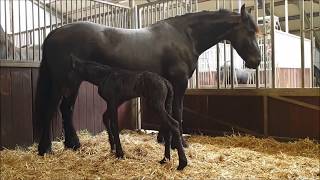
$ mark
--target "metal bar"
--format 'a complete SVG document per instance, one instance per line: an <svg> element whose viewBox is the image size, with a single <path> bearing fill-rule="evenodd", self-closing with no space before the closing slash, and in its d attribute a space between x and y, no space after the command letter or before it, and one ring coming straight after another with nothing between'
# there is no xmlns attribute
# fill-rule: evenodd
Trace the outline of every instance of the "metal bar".
<svg viewBox="0 0 320 180"><path fill-rule="evenodd" d="M38 51L39 55L38 59L39 58L38 60L40 61L41 60L40 57L41 59L40 55L41 45L40 47L41 41L40 43L41 38L40 40L41 35L41 31L40 26L41 28L40 22L41 24L40 19L40 0L36 1L39 3L37 3L38 9L38 45L39 53Z"/></svg>
<svg viewBox="0 0 320 180"><path fill-rule="evenodd" d="M97 13L97 4L95 1L93 6L94 8L94 22L97 23L98 14Z"/></svg>
<svg viewBox="0 0 320 180"><path fill-rule="evenodd" d="M313 14L314 10L313 5L313 0L310 3L310 12L311 10L310 15L311 13L310 18L311 16L310 21L311 21L310 23L310 27L311 31L310 31L311 47L311 71L310 69L311 76L310 81L311 79L311 86L313 89L314 85L314 66L313 68L314 64L314 18L313 20L314 16Z"/></svg>
<svg viewBox="0 0 320 180"><path fill-rule="evenodd" d="M98 5L99 9L99 24L102 24L102 18L101 9L102 5L101 7L99 3L99 7Z"/></svg>
<svg viewBox="0 0 320 180"><path fill-rule="evenodd" d="M231 42L230 43L230 64L231 68L230 66L231 70L231 89L234 89L234 61L233 48ZM233 11L233 5L232 0L230 0L230 10Z"/></svg>
<svg viewBox="0 0 320 180"><path fill-rule="evenodd" d="M219 44L220 43L216 44L216 48L217 54L216 52L217 56L217 89L220 89L220 53L219 48Z"/></svg>
<svg viewBox="0 0 320 180"><path fill-rule="evenodd" d="M80 1L81 5L80 7L81 11L80 15L81 17L81 21L83 21L83 9L84 11L83 6L83 0Z"/></svg>
<svg viewBox="0 0 320 180"><path fill-rule="evenodd" d="M57 1L55 0L55 28L58 28L58 24L57 13Z"/></svg>
<svg viewBox="0 0 320 180"><path fill-rule="evenodd" d="M65 11L66 19L66 24L70 23L68 21L68 3L67 2L69 1L65 0L65 2L66 8L65 6L66 13Z"/></svg>
<svg viewBox="0 0 320 180"><path fill-rule="evenodd" d="M78 15L78 0L76 0L76 4L74 5L76 5L75 12L75 17L76 15L75 21L77 22L79 20Z"/></svg>
<svg viewBox="0 0 320 180"><path fill-rule="evenodd" d="M176 10L176 14L174 15L178 15L178 0L176 0L175 3Z"/></svg>
<svg viewBox="0 0 320 180"><path fill-rule="evenodd" d="M266 17L265 2L266 4L265 0L263 0L262 4L263 12L263 26L264 30L263 39L263 43L264 59L263 58L264 62L264 75L265 89L267 86L267 70L266 72L267 68L266 70L267 63L266 61L267 61L266 45L266 30L267 32L266 25L266 20L265 15Z"/></svg>
<svg viewBox="0 0 320 180"><path fill-rule="evenodd" d="M259 88L260 84L259 86L260 82L259 71L259 65L256 69L255 76L256 76L255 80L256 88ZM257 25L258 23L258 1L256 0L254 1L255 15L255 19Z"/></svg>
<svg viewBox="0 0 320 180"><path fill-rule="evenodd" d="M27 55L29 54L28 49L28 15L27 11L28 13L27 8L28 10L27 6L27 2L29 1L25 0L25 17L26 25L25 23L26 27L26 38L25 36L26 40L26 58L27 60L29 56Z"/></svg>
<svg viewBox="0 0 320 180"><path fill-rule="evenodd" d="M14 18L14 11L13 4L13 0L11 0L11 4L10 2L9 7L10 9L8 10L11 10L10 17L11 25L12 31L11 29L12 33L12 42L13 54L12 53L13 57L12 58L14 61L15 57L15 46L14 31L14 20L13 22Z"/></svg>
<svg viewBox="0 0 320 180"><path fill-rule="evenodd" d="M71 20L71 24L73 21L73 1L69 1L71 2L70 5L71 10L70 12Z"/></svg>
<svg viewBox="0 0 320 180"><path fill-rule="evenodd" d="M19 13L19 50L20 62L22 59L22 53L21 42L22 44L21 39L21 1L18 1L18 6L19 10L18 15Z"/></svg>
<svg viewBox="0 0 320 180"><path fill-rule="evenodd" d="M305 26L304 13L304 0L300 0L299 2L300 2L300 32L301 48L301 87L304 88L305 86L305 74L304 76L305 68L305 62L304 53L305 55L304 48L304 43L305 35L304 30Z"/></svg>
<svg viewBox="0 0 320 180"><path fill-rule="evenodd" d="M90 13L89 11L90 15L88 16L90 16L90 20L88 21L92 21L92 1L91 0L89 1L90 7Z"/></svg>
<svg viewBox="0 0 320 180"><path fill-rule="evenodd" d="M106 6L107 5L103 4L103 16L104 24L106 27L106 23L107 19L105 18L107 18L106 13L107 15L106 10Z"/></svg>
<svg viewBox="0 0 320 180"><path fill-rule="evenodd" d="M63 5L62 0L60 2L60 6L61 20L61 27L63 24Z"/></svg>
<svg viewBox="0 0 320 180"><path fill-rule="evenodd" d="M288 23L289 25L288 18L288 0L285 0L285 32L289 33L289 28Z"/></svg>
<svg viewBox="0 0 320 180"><path fill-rule="evenodd" d="M271 62L272 60L272 88L275 88L276 87L275 72L276 71L275 66L275 47L274 43L275 41L274 37L275 35L275 31L274 26L275 28L274 17L274 0L271 0L270 4L271 26L271 39L272 57Z"/></svg>
<svg viewBox="0 0 320 180"><path fill-rule="evenodd" d="M7 4L6 2L8 1L4 1L4 9L5 23L5 41L6 55L6 59L8 59L8 37L7 33L8 35L7 20L7 10L6 6L7 8Z"/></svg>
<svg viewBox="0 0 320 180"><path fill-rule="evenodd" d="M43 39L44 40L46 36L46 7L45 0L43 0L43 4L44 2L43 7L44 8L43 10L44 22L43 20L44 24ZM39 5L40 7L40 4Z"/></svg>
<svg viewBox="0 0 320 180"><path fill-rule="evenodd" d="M52 31L52 3L51 5L52 1L50 0L49 0L50 10L50 31Z"/></svg>
<svg viewBox="0 0 320 180"><path fill-rule="evenodd" d="M32 20L33 34L33 43L32 41L33 47L33 55L32 58L33 56L33 61L35 61L35 24L34 17L35 19L34 14L34 0L32 0Z"/></svg>
<svg viewBox="0 0 320 180"><path fill-rule="evenodd" d="M224 72L223 80L224 82L224 87L227 88L227 79L228 81L227 77L228 77L227 67L228 69L227 64L226 60L227 62L226 55L226 40L223 41L224 53L224 70L223 68ZM226 3L225 5L225 0L223 0L223 9L225 9Z"/></svg>

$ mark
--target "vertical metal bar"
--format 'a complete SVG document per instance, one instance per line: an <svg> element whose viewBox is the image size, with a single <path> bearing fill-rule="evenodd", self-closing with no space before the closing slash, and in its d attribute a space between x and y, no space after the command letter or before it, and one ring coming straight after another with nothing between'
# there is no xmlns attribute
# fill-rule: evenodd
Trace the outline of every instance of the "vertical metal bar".
<svg viewBox="0 0 320 180"><path fill-rule="evenodd" d="M288 22L289 24L288 19L288 0L285 0L285 32L289 33L289 29Z"/></svg>
<svg viewBox="0 0 320 180"><path fill-rule="evenodd" d="M15 58L15 39L14 24L14 10L13 5L14 7L13 2L13 0L11 0L11 4L10 2L9 7L11 10L10 19L12 30L11 29L12 35L12 41L13 55L12 53L13 57L12 59L14 60Z"/></svg>
<svg viewBox="0 0 320 180"><path fill-rule="evenodd" d="M90 20L88 21L92 21L92 1L91 0L89 1L90 7L90 13L89 11L90 15L88 16L90 16Z"/></svg>
<svg viewBox="0 0 320 180"><path fill-rule="evenodd" d="M58 26L57 12L57 1L55 0L55 28L59 27Z"/></svg>
<svg viewBox="0 0 320 180"><path fill-rule="evenodd" d="M26 24L25 22L26 28L25 26L26 30L26 38L25 36L26 40L26 60L29 60L28 56L29 57L28 53L29 55L28 48L28 43L29 45L28 40L28 12L27 8L28 10L27 6L27 2L29 1L25 0L25 20Z"/></svg>
<svg viewBox="0 0 320 180"><path fill-rule="evenodd" d="M231 42L230 43L230 62L231 60L230 64L231 68L230 66L231 70L231 89L234 89L234 61L233 48ZM233 5L232 0L230 0L230 10L233 11Z"/></svg>
<svg viewBox="0 0 320 180"><path fill-rule="evenodd" d="M174 15L178 15L178 0L176 0L175 3L176 10L176 14Z"/></svg>
<svg viewBox="0 0 320 180"><path fill-rule="evenodd" d="M35 22L34 17L35 19L34 14L34 0L32 0L32 20L33 34L33 43L32 41L33 47L32 46L33 50L33 55L32 58L33 56L33 61L35 61Z"/></svg>
<svg viewBox="0 0 320 180"><path fill-rule="evenodd" d="M21 38L21 1L18 1L18 6L19 10L18 15L19 13L19 52L20 60L22 60L22 52L21 43L22 45Z"/></svg>
<svg viewBox="0 0 320 180"><path fill-rule="evenodd" d="M38 51L39 49L38 55L38 59L40 62L41 58L40 60L41 56L40 58L41 43L40 40L41 42L41 34L40 29L41 25L40 22L41 24L40 17L40 0L37 1L38 11Z"/></svg>
<svg viewBox="0 0 320 180"><path fill-rule="evenodd" d="M76 18L75 16L75 22L77 22L79 20L78 15L78 0L76 0L76 2L75 6L76 6L75 10L75 14Z"/></svg>
<svg viewBox="0 0 320 180"><path fill-rule="evenodd" d="M265 88L267 88L267 64L266 60L267 62L266 41L266 36L267 32L265 31L267 31L266 26L266 18L265 20L266 15L265 4L266 3L265 0L263 0L262 4L263 12L263 30L264 28L263 33L264 31L263 38L263 42L264 60L263 58L264 62L264 76Z"/></svg>
<svg viewBox="0 0 320 180"><path fill-rule="evenodd" d="M85 8L84 6L85 12L85 19L87 22L89 18L88 11L88 4L87 0L85 0Z"/></svg>
<svg viewBox="0 0 320 180"><path fill-rule="evenodd" d="M5 42L6 54L5 58L6 57L7 60L8 58L8 37L7 33L8 35L7 20L7 4L6 2L8 1L4 1L4 9L5 23Z"/></svg>
<svg viewBox="0 0 320 180"><path fill-rule="evenodd" d="M97 4L95 1L93 6L94 10L94 22L97 23Z"/></svg>
<svg viewBox="0 0 320 180"><path fill-rule="evenodd" d="M220 53L219 48L219 44L220 43L216 44L216 49L217 53L216 51L217 57L217 88L220 89Z"/></svg>
<svg viewBox="0 0 320 180"><path fill-rule="evenodd" d="M66 24L70 23L69 22L68 17L68 2L69 1L65 0L66 4L65 2L66 8L65 6L66 13L65 11L66 19Z"/></svg>
<svg viewBox="0 0 320 180"><path fill-rule="evenodd" d="M64 25L63 24L63 4L62 0L60 2L60 8L61 18L61 22L60 26Z"/></svg>
<svg viewBox="0 0 320 180"><path fill-rule="evenodd" d="M199 11L198 10L198 0L195 0L195 4L196 8L195 10L197 10L195 12Z"/></svg>
<svg viewBox="0 0 320 180"><path fill-rule="evenodd" d="M255 76L256 77L255 80L256 88L259 88L260 84L259 86L260 82L259 69L259 65L256 69ZM255 0L254 4L255 12L255 19L257 25L258 23L258 0Z"/></svg>
<svg viewBox="0 0 320 180"><path fill-rule="evenodd" d="M101 5L100 3L98 7L99 9L99 24L102 24L102 19L101 16L102 18L101 9ZM103 4L102 3L102 5L103 5Z"/></svg>
<svg viewBox="0 0 320 180"><path fill-rule="evenodd" d="M80 7L81 13L80 17L81 15L81 21L83 21L83 9L84 11L83 6L83 0L80 1L81 5Z"/></svg>
<svg viewBox="0 0 320 180"><path fill-rule="evenodd" d="M52 2L53 1L49 0L50 12L50 31L52 31Z"/></svg>
<svg viewBox="0 0 320 180"><path fill-rule="evenodd" d="M305 62L304 53L305 55L304 48L304 42L305 36L304 29L305 31L304 8L304 0L300 0L299 2L300 2L300 32L301 48L301 87L304 88L305 86L305 74L304 76L305 68Z"/></svg>
<svg viewBox="0 0 320 180"><path fill-rule="evenodd" d="M226 60L227 62L226 55L226 40L223 41L224 55L224 70L223 68L224 72L224 77L223 75L224 83L224 87L227 88L228 72L227 70L228 66L227 68L227 64ZM223 0L223 9L227 8L226 7L225 0Z"/></svg>
<svg viewBox="0 0 320 180"><path fill-rule="evenodd" d="M107 21L106 23L107 19L107 15L106 17L107 11L106 10L106 6L107 5L103 4L103 13L104 25L106 26Z"/></svg>
<svg viewBox="0 0 320 180"><path fill-rule="evenodd" d="M70 11L71 23L73 22L73 1L70 1L70 6L71 10Z"/></svg>
<svg viewBox="0 0 320 180"><path fill-rule="evenodd" d="M43 41L45 39L46 35L46 7L45 0L43 0L43 10L44 22L43 20L44 24L43 29L44 27L43 36Z"/></svg>
<svg viewBox="0 0 320 180"><path fill-rule="evenodd" d="M311 86L313 89L314 85L314 14L313 16L314 11L313 4L313 0L312 0L310 4L310 22L311 20L310 25L310 31L311 47L311 65L310 70L311 76L310 78L311 82Z"/></svg>
<svg viewBox="0 0 320 180"><path fill-rule="evenodd" d="M275 66L275 43L274 45L275 39L274 40L275 36L275 30L274 26L275 28L274 15L274 0L271 0L270 5L271 21L271 40L272 56L272 60L271 58L272 64L272 88L275 88L276 86L276 81L275 76L276 72L274 71L276 71Z"/></svg>

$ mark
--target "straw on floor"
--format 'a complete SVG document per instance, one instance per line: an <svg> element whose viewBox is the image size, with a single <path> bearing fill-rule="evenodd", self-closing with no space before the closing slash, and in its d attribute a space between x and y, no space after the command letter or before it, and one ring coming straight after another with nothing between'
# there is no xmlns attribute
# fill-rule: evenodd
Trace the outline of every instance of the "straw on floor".
<svg viewBox="0 0 320 180"><path fill-rule="evenodd" d="M182 172L175 170L178 163L176 151L172 151L172 161L162 166L157 162L163 157L164 147L156 142L156 138L154 134L139 133L131 131L124 131L121 135L121 139L125 154L125 158L121 160L116 159L110 151L106 133L104 132L92 137L88 132L80 132L79 135L82 146L79 151L65 150L62 141L53 142L53 154L47 155L43 157L38 156L36 150L36 144L26 149L17 148L16 150L4 150L0 152L1 162L0 173L0 178L5 180L10 179L126 179L130 178L139 179L184 179L189 178L194 179L225 178L223 179L256 178L268 179L301 178L320 179L320 145L308 139L286 143L281 143L269 138L265 139L259 139L249 136L240 136L236 135L220 137L192 136L188 138L189 146L185 151L189 161L189 165Z"/></svg>

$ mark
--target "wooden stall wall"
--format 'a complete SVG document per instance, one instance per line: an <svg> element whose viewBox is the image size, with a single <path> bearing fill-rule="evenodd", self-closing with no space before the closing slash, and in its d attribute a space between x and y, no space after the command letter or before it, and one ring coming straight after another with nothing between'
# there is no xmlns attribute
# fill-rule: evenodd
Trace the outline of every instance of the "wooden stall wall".
<svg viewBox="0 0 320 180"><path fill-rule="evenodd" d="M187 91L184 101L183 128L185 133L193 133L211 135L220 135L236 133L241 133L254 135L258 137L269 136L284 140L289 140L297 138L310 138L320 141L320 94L319 89L236 89L232 90L222 89L217 90L211 89L195 89ZM142 114L142 128L149 129L158 129L158 121L156 121L156 115L149 111L144 104Z"/></svg>
<svg viewBox="0 0 320 180"><path fill-rule="evenodd" d="M30 68L0 67L0 87L1 115L0 132L1 130L0 147L13 148L17 145L22 146L29 145L38 140L39 134L39 130L35 122L33 122L32 114L38 74L38 68ZM97 94L97 87L87 82L83 82L80 88L78 97L76 101L73 123L77 131L86 129L93 134L99 133L105 129L102 119L102 115L107 107L105 101ZM135 129L135 118L131 102L127 102L118 108L119 124L119 128ZM63 134L61 113L58 111L55 117L52 121L52 138L62 137Z"/></svg>

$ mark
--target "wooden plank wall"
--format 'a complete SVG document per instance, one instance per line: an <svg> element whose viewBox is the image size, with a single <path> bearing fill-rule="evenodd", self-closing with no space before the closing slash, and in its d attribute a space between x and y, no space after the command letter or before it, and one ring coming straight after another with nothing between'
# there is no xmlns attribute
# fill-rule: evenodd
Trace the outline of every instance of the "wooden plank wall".
<svg viewBox="0 0 320 180"><path fill-rule="evenodd" d="M0 86L1 118L0 129L1 133L0 142L0 148L13 148L17 145L24 146L32 144L34 141L38 141L39 134L39 130L34 124L32 116L36 86L38 75L38 68L24 68L2 67L0 69ZM105 101L97 94L97 87L87 82L83 82L80 88L78 97L76 101L75 110L73 120L74 125L77 130L81 130L86 129L93 134L99 133L105 129L102 120L102 115L107 107ZM135 129L135 117L133 117L132 106L132 102L127 102L118 108L119 126L121 128ZM52 138L61 137L63 134L61 113L58 111L52 122Z"/></svg>
<svg viewBox="0 0 320 180"><path fill-rule="evenodd" d="M183 127L185 133L194 133L212 135L219 135L235 133L239 133L251 134L259 137L264 136L270 136L281 139L304 138L308 137L320 141L320 102L319 91L317 95L311 96L307 93L304 95L303 89L298 90L292 89L283 89L283 95L273 92L268 93L268 90L244 89L240 90L219 90L209 89L203 92L192 90L194 93L187 93L184 102ZM156 115L149 111L144 105L142 117L142 128L158 130L158 123L155 119ZM291 94L285 97L286 92ZM317 89L310 89L313 91L317 91ZM223 93L224 91L228 91L228 93Z"/></svg>

